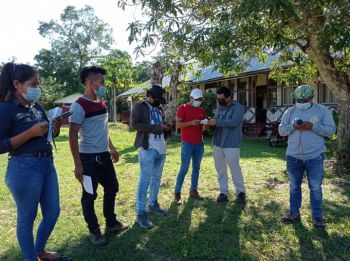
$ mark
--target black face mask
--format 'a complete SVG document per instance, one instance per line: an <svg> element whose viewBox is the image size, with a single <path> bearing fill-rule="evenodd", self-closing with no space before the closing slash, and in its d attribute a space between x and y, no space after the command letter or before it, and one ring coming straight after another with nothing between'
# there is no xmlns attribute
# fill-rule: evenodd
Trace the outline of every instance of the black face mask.
<svg viewBox="0 0 350 261"><path fill-rule="evenodd" d="M160 106L160 102L158 100L154 100L153 103L150 104L154 107L158 107L157 108Z"/></svg>
<svg viewBox="0 0 350 261"><path fill-rule="evenodd" d="M226 106L227 104L228 103L224 100L218 100L218 104L221 106Z"/></svg>

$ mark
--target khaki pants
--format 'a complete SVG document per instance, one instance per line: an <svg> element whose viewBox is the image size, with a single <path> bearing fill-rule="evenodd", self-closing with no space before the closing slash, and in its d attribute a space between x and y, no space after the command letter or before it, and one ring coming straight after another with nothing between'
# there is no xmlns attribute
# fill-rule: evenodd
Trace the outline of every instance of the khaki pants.
<svg viewBox="0 0 350 261"><path fill-rule="evenodd" d="M220 193L228 195L228 184L227 165L229 166L233 182L236 189L236 196L241 192L246 192L245 187L240 165L239 166L240 152L240 148L224 148L213 146L213 150L215 166L216 170L218 174L218 180L220 188Z"/></svg>

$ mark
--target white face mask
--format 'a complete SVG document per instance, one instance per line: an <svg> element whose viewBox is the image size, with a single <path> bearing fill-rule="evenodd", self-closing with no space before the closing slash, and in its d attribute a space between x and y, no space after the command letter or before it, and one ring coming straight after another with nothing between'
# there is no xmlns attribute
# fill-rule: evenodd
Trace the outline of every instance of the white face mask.
<svg viewBox="0 0 350 261"><path fill-rule="evenodd" d="M193 101L192 106L195 107L200 107L200 106L202 102L200 101Z"/></svg>
<svg viewBox="0 0 350 261"><path fill-rule="evenodd" d="M310 108L312 104L310 103L312 102L304 103L297 103L296 101L296 108L302 111L304 111Z"/></svg>

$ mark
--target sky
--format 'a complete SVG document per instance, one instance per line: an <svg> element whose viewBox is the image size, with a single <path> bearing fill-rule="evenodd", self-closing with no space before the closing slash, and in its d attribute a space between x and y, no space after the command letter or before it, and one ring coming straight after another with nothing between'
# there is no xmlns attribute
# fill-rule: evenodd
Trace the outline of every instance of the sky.
<svg viewBox="0 0 350 261"><path fill-rule="evenodd" d="M0 31L1 35L0 46L0 62L8 62L13 57L17 58L16 62L34 64L34 57L41 48L50 48L49 40L41 37L37 29L39 26L39 21L47 22L51 20L59 20L61 14L66 6L72 5L79 9L86 5L90 5L94 8L96 16L106 23L108 23L113 30L113 37L115 41L113 47L127 52L133 57L133 61L152 60L152 56L157 55L153 52L150 56L136 58L133 51L137 44L129 44L127 28L129 22L141 17L141 13L139 9L135 7L127 7L125 11L118 7L118 0L30 0L10 0L1 2L0 23Z"/></svg>

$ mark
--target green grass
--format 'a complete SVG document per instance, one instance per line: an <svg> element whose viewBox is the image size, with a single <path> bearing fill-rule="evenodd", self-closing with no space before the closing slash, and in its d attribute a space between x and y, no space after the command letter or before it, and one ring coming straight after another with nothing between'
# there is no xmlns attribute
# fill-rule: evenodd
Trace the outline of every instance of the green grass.
<svg viewBox="0 0 350 261"><path fill-rule="evenodd" d="M58 251L77 260L350 260L350 180L335 178L328 172L324 184L324 218L327 224L327 230L323 232L315 230L311 225L308 186L303 183L303 194L302 223L295 225L284 225L278 220L288 209L288 181L286 174L284 157L285 147L271 148L264 141L254 140L244 140L241 149L241 164L247 188L249 201L246 207L236 205L233 200L234 195L230 178L230 202L226 204L219 204L215 202L218 192L218 185L209 139L206 139L205 152L202 164L199 189L205 200L198 203L187 199L189 184L189 174L185 180L183 191L185 202L180 207L172 204L175 179L180 165L180 146L178 138L173 138L168 144L167 158L164 169L159 199L161 205L169 210L169 214L165 217L152 216L155 227L150 230L141 230L135 223L135 195L138 178L137 154L133 146L135 133L118 124L111 127L111 138L121 153L121 161L115 166L120 184L120 191L117 196L116 212L119 219L130 225L130 229L118 235L108 237L109 245L101 249L92 247L87 236L87 229L83 218L80 204L81 188L72 171L74 167L68 144L67 128L63 130L56 143L59 150L54 155L59 178L61 205L61 215L46 248ZM19 260L23 258L18 246L15 229L16 223L16 210L14 202L4 182L4 176L7 160L3 154L0 158L0 172L2 177L0 181L0 260ZM102 229L104 222L102 211L102 191L99 187L99 194L95 207Z"/></svg>

